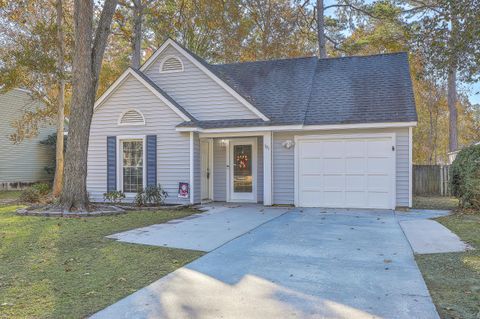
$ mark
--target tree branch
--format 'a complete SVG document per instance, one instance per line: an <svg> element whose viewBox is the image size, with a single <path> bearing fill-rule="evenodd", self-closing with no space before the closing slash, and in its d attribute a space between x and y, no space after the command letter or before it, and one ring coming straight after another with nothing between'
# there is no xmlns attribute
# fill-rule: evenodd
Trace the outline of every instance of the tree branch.
<svg viewBox="0 0 480 319"><path fill-rule="evenodd" d="M99 74L102 62L102 58L105 50L113 16L118 2L118 0L106 0L103 7L97 29L95 33L95 36L92 49L92 68L94 83L97 88Z"/></svg>

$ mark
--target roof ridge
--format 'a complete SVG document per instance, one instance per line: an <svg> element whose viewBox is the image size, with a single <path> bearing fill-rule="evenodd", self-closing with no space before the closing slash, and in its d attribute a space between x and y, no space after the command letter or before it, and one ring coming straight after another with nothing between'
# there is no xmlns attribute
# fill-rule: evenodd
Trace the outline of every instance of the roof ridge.
<svg viewBox="0 0 480 319"><path fill-rule="evenodd" d="M284 58L265 60L244 61L238 62L226 63L222 63L208 64L211 66L221 66L240 65L252 63L264 63L281 61L285 61L305 59L310 59L315 58L320 61L327 60L343 59L360 58L367 58L381 56L401 55L408 54L408 51L400 51L396 52L381 53L364 55L359 55L343 56L335 57L319 58L315 55L311 56L295 57Z"/></svg>
<svg viewBox="0 0 480 319"><path fill-rule="evenodd" d="M221 63L211 64L209 65L215 66L219 66L236 65L254 63L264 63L282 61L298 60L303 59L311 59L313 58L318 59L317 56L313 55L313 56L292 57L287 58L283 58L266 60L265 60L246 61L227 63Z"/></svg>

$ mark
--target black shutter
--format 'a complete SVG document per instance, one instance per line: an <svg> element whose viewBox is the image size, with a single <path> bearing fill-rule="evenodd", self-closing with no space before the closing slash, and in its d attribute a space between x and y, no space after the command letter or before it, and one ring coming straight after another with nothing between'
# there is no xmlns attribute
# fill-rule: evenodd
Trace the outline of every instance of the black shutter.
<svg viewBox="0 0 480 319"><path fill-rule="evenodd" d="M157 186L157 135L148 135L146 138L146 162L147 160L146 167L146 186Z"/></svg>
<svg viewBox="0 0 480 319"><path fill-rule="evenodd" d="M116 190L117 186L117 177L116 148L116 136L108 136L107 139L107 190L108 192Z"/></svg>

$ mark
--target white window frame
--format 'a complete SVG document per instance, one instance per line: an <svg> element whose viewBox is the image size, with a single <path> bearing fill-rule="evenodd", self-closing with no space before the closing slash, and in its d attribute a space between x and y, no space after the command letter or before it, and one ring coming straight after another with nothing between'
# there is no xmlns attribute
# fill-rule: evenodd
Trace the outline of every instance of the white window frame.
<svg viewBox="0 0 480 319"><path fill-rule="evenodd" d="M123 142L126 141L138 140L142 140L143 148L143 164L142 173L143 175L142 180L143 184L142 187L145 188L146 186L146 135L123 135L121 136L117 136L117 152L116 156L117 160L117 189L123 192ZM129 192L125 194L129 197L137 194L135 193Z"/></svg>
<svg viewBox="0 0 480 319"><path fill-rule="evenodd" d="M145 118L142 112L137 109L133 108L130 108L121 113L121 114L118 120L118 125L121 126L145 126L146 124ZM129 111L134 111L138 113L142 118L143 122L141 123L123 123L121 122L126 113L131 112Z"/></svg>
<svg viewBox="0 0 480 319"><path fill-rule="evenodd" d="M161 73L172 73L183 72L184 70L184 65L182 59L175 55L169 55L165 57L161 60L159 71ZM163 68L164 63L171 58L177 59L180 63L181 64L181 68L180 70L176 70L164 71Z"/></svg>

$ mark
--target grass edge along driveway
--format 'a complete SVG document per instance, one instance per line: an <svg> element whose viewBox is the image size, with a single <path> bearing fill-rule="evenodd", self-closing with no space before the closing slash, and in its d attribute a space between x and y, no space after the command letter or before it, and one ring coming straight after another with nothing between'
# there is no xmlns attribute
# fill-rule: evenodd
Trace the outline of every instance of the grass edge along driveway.
<svg viewBox="0 0 480 319"><path fill-rule="evenodd" d="M10 205L0 205L0 318L83 318L96 312L182 266L201 256L203 252L121 243L105 238L106 235L131 229L164 222L193 214L194 210L165 210L154 212L130 212L124 215L87 218L57 218L17 216L14 211L18 206Z"/></svg>
<svg viewBox="0 0 480 319"><path fill-rule="evenodd" d="M455 233L464 241L473 246L475 250L466 252L435 254L416 255L416 261L424 277L433 300L441 317L446 318L479 319L480 315L480 211L467 211L456 208L458 203L455 199L442 197L444 198L416 198L417 208L450 209L455 209L455 214L435 219Z"/></svg>

